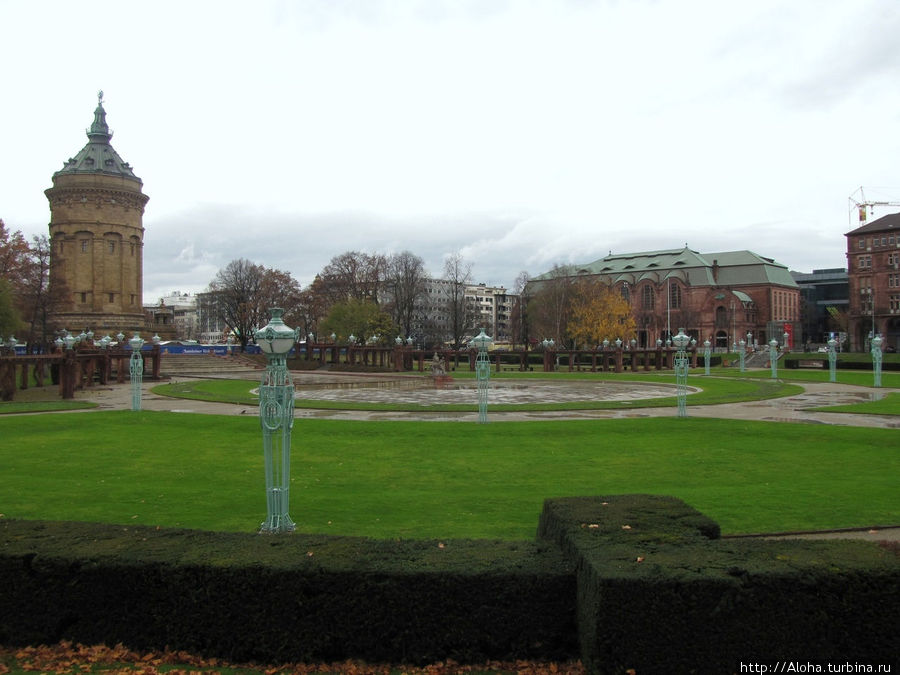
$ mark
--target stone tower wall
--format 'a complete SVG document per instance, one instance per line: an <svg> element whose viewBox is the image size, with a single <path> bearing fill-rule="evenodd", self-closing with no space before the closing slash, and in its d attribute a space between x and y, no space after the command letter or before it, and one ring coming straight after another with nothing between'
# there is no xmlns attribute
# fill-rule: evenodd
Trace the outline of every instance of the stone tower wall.
<svg viewBox="0 0 900 675"><path fill-rule="evenodd" d="M52 246L51 268L54 280L64 282L69 291L71 303L56 315L70 331L91 328L96 332L139 331L145 326L142 305L143 210L148 198L141 191L141 181L122 176L91 173L87 174L56 174L53 179L53 187L45 192L50 204L51 220L49 227Z"/></svg>

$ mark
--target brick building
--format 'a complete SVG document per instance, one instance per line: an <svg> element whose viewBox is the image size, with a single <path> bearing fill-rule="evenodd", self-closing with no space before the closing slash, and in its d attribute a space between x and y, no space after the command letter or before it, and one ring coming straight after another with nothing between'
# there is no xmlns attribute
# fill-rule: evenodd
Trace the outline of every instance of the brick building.
<svg viewBox="0 0 900 675"><path fill-rule="evenodd" d="M686 247L682 249L610 255L585 265L571 265L564 268L565 279L593 278L617 288L631 303L637 328L637 340L640 347L652 346L658 339L665 340L682 328L699 342L709 339L715 348L731 347L750 333L751 343L762 345L774 337L781 345L785 331L789 334L792 347L799 342L800 290L785 265L747 250L702 254ZM526 292L532 297L553 278L553 271L532 279ZM611 341L619 336L607 336Z"/></svg>
<svg viewBox="0 0 900 675"><path fill-rule="evenodd" d="M900 213L884 216L861 226L847 233L847 263L849 282L848 330L852 350L860 351L869 350L869 340L872 333L880 334L884 338L883 349L895 350L900 348Z"/></svg>

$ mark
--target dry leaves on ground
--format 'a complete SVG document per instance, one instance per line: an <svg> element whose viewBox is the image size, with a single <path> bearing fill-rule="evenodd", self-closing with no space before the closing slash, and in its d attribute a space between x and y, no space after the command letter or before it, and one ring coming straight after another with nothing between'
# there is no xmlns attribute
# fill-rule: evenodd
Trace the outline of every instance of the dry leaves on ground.
<svg viewBox="0 0 900 675"><path fill-rule="evenodd" d="M138 652L129 649L120 644L113 647L102 645L87 646L63 641L55 645L18 648L6 648L0 645L0 675L4 675L13 671L32 671L57 675L73 675L81 673L100 672L106 675L186 675L219 673L221 669L236 669L266 675L328 673L343 675L388 675L392 673L403 673L411 675L452 675L479 672L514 673L518 675L585 675L581 662L553 663L525 661L507 662L490 662L474 665L462 665L451 661L441 662L422 667L410 667L394 665L376 665L352 661L324 664L288 664L277 666L261 666L253 664L228 664L214 658L205 659L184 651Z"/></svg>

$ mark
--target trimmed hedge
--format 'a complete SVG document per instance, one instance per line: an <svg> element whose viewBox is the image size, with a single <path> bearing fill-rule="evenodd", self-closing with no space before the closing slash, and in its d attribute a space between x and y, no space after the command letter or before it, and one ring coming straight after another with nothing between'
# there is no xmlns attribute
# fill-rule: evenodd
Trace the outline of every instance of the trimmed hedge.
<svg viewBox="0 0 900 675"><path fill-rule="evenodd" d="M835 366L839 370L854 370L873 371L873 366L871 356L867 354L855 354L839 356ZM784 356L784 367L791 369L810 367L801 365L816 362L823 369L828 370L829 366L827 355L816 354L810 355L797 354ZM891 358L882 358L882 371L900 371L900 363Z"/></svg>
<svg viewBox="0 0 900 675"><path fill-rule="evenodd" d="M892 663L897 654L896 614L900 588L900 565L895 554L866 541L828 541L720 539L715 523L677 499L645 495L547 500L537 534L562 546L578 569L578 620L583 662L589 672L601 674L634 671L644 675L680 673L741 673L741 664L785 662L819 663L832 662Z"/></svg>
<svg viewBox="0 0 900 675"><path fill-rule="evenodd" d="M88 644L120 642L133 649L175 649L238 662L370 661L421 665L451 659L462 663L527 659L558 661L581 657L589 673L732 673L751 663L892 663L896 653L896 615L900 589L900 558L897 551L860 541L721 539L718 524L677 499L650 495L547 499L539 522L537 542L456 540L438 541L384 540L299 534L276 536L63 522L0 520L0 645L19 646L68 640Z"/></svg>
<svg viewBox="0 0 900 675"><path fill-rule="evenodd" d="M463 662L524 659L567 660L577 657L573 571L555 547L529 542L451 540L443 541L390 541L294 534L283 536L159 529L95 524L0 520L0 644L14 646L57 642L64 639L87 644L120 642L134 649L180 649L237 662L254 661L269 663L361 659L374 662L425 664L447 659Z"/></svg>

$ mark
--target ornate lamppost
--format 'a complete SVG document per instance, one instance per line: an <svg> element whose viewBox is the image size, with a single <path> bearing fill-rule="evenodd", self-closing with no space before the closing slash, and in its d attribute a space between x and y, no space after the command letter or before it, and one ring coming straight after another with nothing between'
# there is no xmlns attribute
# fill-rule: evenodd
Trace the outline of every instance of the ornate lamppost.
<svg viewBox="0 0 900 675"><path fill-rule="evenodd" d="M829 381L833 383L836 382L836 341L832 335L827 343L829 368Z"/></svg>
<svg viewBox="0 0 900 675"><path fill-rule="evenodd" d="M287 327L281 319L283 308L272 308L270 322L254 334L255 340L267 358L267 366L259 391L259 411L263 440L266 487L267 516L260 529L261 533L280 533L294 531L295 525L288 514L290 477L290 444L294 415L294 388L287 366L287 354L299 338L299 330Z"/></svg>
<svg viewBox="0 0 900 675"><path fill-rule="evenodd" d="M141 354L141 349L144 343L143 339L136 332L133 337L129 342L132 350L130 361L130 372L132 392L132 411L141 411L141 392L143 372L143 360Z"/></svg>
<svg viewBox="0 0 900 675"><path fill-rule="evenodd" d="M689 364L686 349L690 341L690 337L683 332L683 328L679 328L679 332L672 339L677 351L675 357L675 367L677 394L678 417L687 417L686 405L687 387Z"/></svg>
<svg viewBox="0 0 900 675"><path fill-rule="evenodd" d="M476 374L478 398L479 416L479 423L483 424L487 422L487 409L490 374L490 361L488 355L488 348L492 342L492 338L484 333L483 328L479 333L472 341L472 345L477 348L478 352L476 358Z"/></svg>
<svg viewBox="0 0 900 675"><path fill-rule="evenodd" d="M777 341L773 338L769 343L769 352L770 362L771 378L776 380L777 376L777 368L778 350L777 352L778 345Z"/></svg>
<svg viewBox="0 0 900 675"><path fill-rule="evenodd" d="M746 345L745 340L741 339L738 344L739 364L741 374L745 372L746 350Z"/></svg>
<svg viewBox="0 0 900 675"><path fill-rule="evenodd" d="M709 377L710 373L710 366L711 344L709 339L706 339L703 344L704 344L704 355L705 365L704 374Z"/></svg>
<svg viewBox="0 0 900 675"><path fill-rule="evenodd" d="M880 335L875 335L871 341L871 353L873 362L874 382L874 387L881 387L882 359L882 351L881 346L883 341Z"/></svg>

